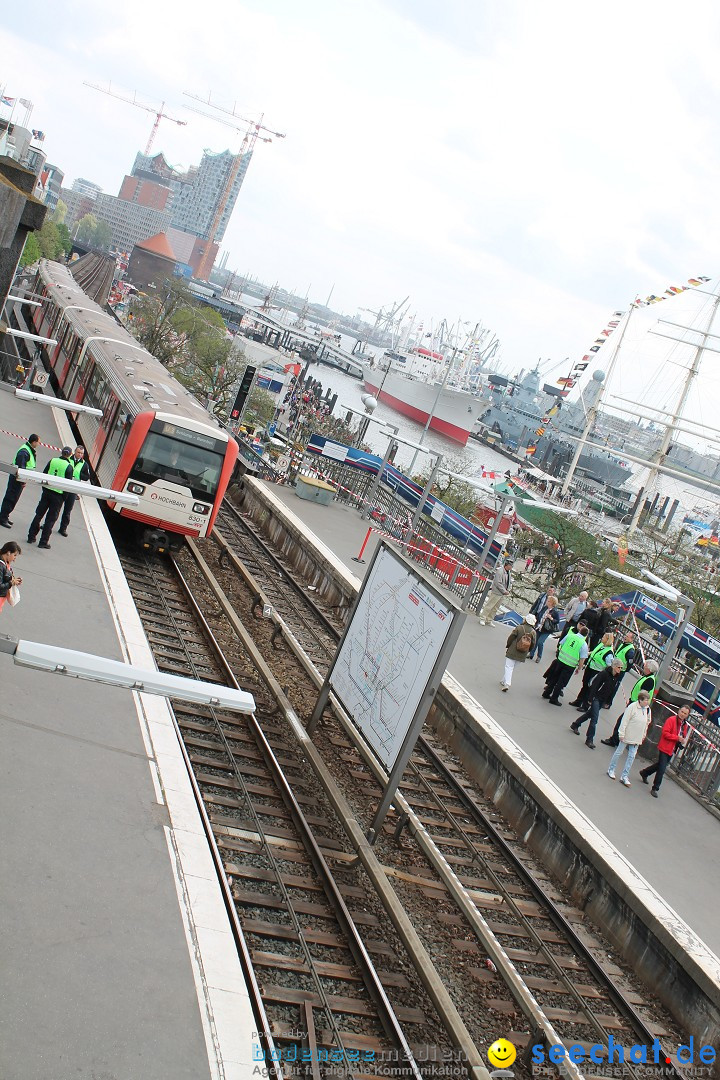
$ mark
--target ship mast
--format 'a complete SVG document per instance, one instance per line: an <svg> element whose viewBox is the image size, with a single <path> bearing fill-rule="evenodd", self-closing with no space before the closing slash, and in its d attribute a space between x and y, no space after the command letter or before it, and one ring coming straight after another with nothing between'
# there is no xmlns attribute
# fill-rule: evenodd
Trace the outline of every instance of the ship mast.
<svg viewBox="0 0 720 1080"><path fill-rule="evenodd" d="M563 498L567 493L574 475L579 459L597 419L600 404L608 385L615 366L622 342L628 327L632 313L635 308L634 303L630 308L624 325L617 341L615 349L609 364L605 378L595 399L588 409L586 423L581 438L577 443L573 457L563 483L560 494Z"/></svg>
<svg viewBox="0 0 720 1080"><path fill-rule="evenodd" d="M645 492L654 486L657 480L663 460L666 458L678 422L686 405L692 385L697 375L703 354L709 348L713 351L719 351L707 345L708 338L716 336L710 333L720 302L720 294L708 294L713 296L714 301L706 329L695 333L701 333L702 340L696 347L692 363L689 368L674 412L667 423L665 434L660 447L654 455L650 464L647 482L640 488L631 521L628 528L628 536L632 535L637 527L644 503ZM659 334L682 344L682 339L665 334ZM692 327L678 327L692 332Z"/></svg>

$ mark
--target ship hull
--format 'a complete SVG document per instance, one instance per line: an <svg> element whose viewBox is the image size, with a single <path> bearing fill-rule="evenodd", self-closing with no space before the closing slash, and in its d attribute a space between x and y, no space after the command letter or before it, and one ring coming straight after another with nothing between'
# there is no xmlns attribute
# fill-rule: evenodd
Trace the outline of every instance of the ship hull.
<svg viewBox="0 0 720 1080"><path fill-rule="evenodd" d="M430 429L460 445L466 445L478 411L478 401L471 394L445 387L441 391L438 398L438 385L407 378L392 372L365 371L364 388L379 400L395 411L425 427L430 417Z"/></svg>

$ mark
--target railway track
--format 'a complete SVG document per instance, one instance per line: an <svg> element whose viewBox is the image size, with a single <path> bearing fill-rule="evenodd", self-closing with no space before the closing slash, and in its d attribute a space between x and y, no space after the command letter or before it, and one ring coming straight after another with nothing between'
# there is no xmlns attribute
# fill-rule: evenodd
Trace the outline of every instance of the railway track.
<svg viewBox="0 0 720 1080"><path fill-rule="evenodd" d="M609 956L607 945L593 934L583 915L559 891L463 771L430 736L420 740L396 800L395 813L378 840L377 849L407 909L421 920L433 913L424 938L440 974L452 991L464 1020L479 1043L504 1034L519 1046L580 1045L586 1053L599 1044L663 1046L660 1065L665 1074L684 1075L672 1052L680 1037L672 1022L633 982L631 974ZM300 715L307 719L341 631L336 612L326 612L312 625L313 616L322 603L293 572L237 511L224 514L216 540L204 543L202 552L222 581L233 609L252 619L267 605L280 613L256 634L269 664L288 682L288 666L296 670L288 691ZM329 712L314 737L363 828L368 828L385 779L377 763L358 744L348 724ZM592 1075L592 1070L581 1071L566 1064L566 1075ZM627 1075L640 1075L646 1067L626 1064Z"/></svg>
<svg viewBox="0 0 720 1080"><path fill-rule="evenodd" d="M120 558L160 670L225 684L240 685L255 696L256 712L253 717L175 702L175 717L236 918L239 945L250 979L258 1030L268 1032L263 1051L280 1077L283 1055L304 1053L306 1074L315 1077L328 1070L317 1063L327 1059L336 1075L375 1076L382 1063L393 1062L399 1075L421 1077L415 1050L434 1060L449 1052L452 1045L370 886L358 870L356 855L317 782L316 774L288 735L281 695L274 695L252 645L229 631L211 594L200 596L197 581L188 582L174 562L123 553Z"/></svg>

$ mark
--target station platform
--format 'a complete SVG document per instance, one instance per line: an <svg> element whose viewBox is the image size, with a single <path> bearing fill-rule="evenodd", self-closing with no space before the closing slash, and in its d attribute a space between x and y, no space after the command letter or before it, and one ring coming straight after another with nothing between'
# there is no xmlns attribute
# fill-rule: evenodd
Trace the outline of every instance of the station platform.
<svg viewBox="0 0 720 1080"><path fill-rule="evenodd" d="M484 626L472 615L466 621L447 669L469 692L696 933L716 955L720 957L720 925L716 913L716 900L720 894L719 821L667 776L658 799L650 798L650 787L643 785L638 775L639 760L634 766L629 790L605 775L613 751L599 742L609 736L622 707L622 686L612 710L602 710L596 737L597 748L592 751L568 729L579 714L573 707L553 708L541 696L544 685L542 673L554 656L554 641L546 642L545 663L526 662L516 666L511 691L501 692L508 629L500 624ZM355 562L369 526L354 509L335 503L325 506L299 499L292 487L266 483L269 491L360 580L378 544L377 533L372 535L363 554L365 566ZM564 700L571 701L579 682L577 675L566 690Z"/></svg>
<svg viewBox="0 0 720 1080"><path fill-rule="evenodd" d="M236 1080L252 1075L252 1013L216 874L165 700L16 667L9 655L0 655L2 686L0 812L3 824L0 918L3 959L1 966L0 1073L4 1080L204 1080ZM0 612L1 634L74 648L147 667L155 666L99 507L91 499L76 501L67 538L53 534L49 551L25 543L41 488L28 484L11 516L13 529L0 529L0 546L12 538L23 547L15 566L23 581L20 605ZM0 454L7 463L31 431L52 447L73 444L64 414L47 406L23 401L0 389ZM38 467L41 471L54 451L38 447ZM1 497L8 474L0 474Z"/></svg>

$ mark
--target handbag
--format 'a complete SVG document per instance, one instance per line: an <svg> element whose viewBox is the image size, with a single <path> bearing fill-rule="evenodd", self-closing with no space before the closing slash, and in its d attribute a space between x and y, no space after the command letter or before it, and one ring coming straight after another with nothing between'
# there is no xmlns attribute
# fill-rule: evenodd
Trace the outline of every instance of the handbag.
<svg viewBox="0 0 720 1080"><path fill-rule="evenodd" d="M8 602L11 607L17 606L20 602L21 596L19 587L15 585L10 588L7 597Z"/></svg>

